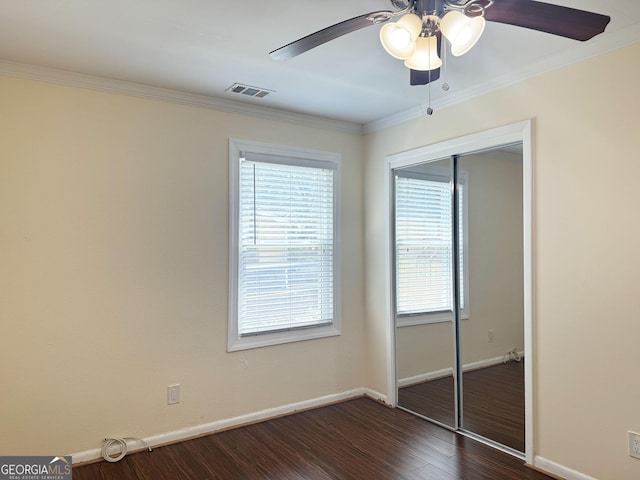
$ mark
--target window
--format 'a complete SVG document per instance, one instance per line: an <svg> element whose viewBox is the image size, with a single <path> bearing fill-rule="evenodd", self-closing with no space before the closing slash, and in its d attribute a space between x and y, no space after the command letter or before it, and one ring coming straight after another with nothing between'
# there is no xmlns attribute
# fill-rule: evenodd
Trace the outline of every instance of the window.
<svg viewBox="0 0 640 480"><path fill-rule="evenodd" d="M397 170L395 178L396 298L396 310L399 326L405 326L451 320L452 307L453 263L451 204L450 172L435 167L423 168L419 171ZM466 172L459 172L458 202L459 230L460 304L463 318L468 318L468 288L466 234Z"/></svg>
<svg viewBox="0 0 640 480"><path fill-rule="evenodd" d="M339 154L304 150L230 140L231 176L230 314L228 347L231 351L340 334L338 194L339 190Z"/></svg>

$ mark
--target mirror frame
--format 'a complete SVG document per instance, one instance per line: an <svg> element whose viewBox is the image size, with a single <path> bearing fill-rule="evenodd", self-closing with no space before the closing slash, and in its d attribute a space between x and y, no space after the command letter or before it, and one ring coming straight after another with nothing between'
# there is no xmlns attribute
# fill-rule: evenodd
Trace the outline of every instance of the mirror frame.
<svg viewBox="0 0 640 480"><path fill-rule="evenodd" d="M533 465L534 453L534 394L533 376L535 360L533 354L533 214L532 204L533 198L533 156L532 119L492 129L386 156L385 181L385 275L387 361L387 403L397 408L397 378L395 321L392 286L393 258L392 259L393 231L391 223L393 211L393 169L458 155L462 155L510 144L521 142L523 150L523 224L524 282L524 345L525 357L529 360L525 364L525 446L524 459L528 464Z"/></svg>

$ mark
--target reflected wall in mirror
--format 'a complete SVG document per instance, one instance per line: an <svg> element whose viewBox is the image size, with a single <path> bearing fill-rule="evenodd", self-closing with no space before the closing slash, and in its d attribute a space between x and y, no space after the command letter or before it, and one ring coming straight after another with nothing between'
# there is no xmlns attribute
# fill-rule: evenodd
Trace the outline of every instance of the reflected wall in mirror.
<svg viewBox="0 0 640 480"><path fill-rule="evenodd" d="M468 262L470 302L471 306L468 318L460 323L459 355L462 366L462 403L460 427L520 452L525 451L524 326L522 145L518 144L457 157L457 172L464 175L468 193L468 220L467 237L469 257Z"/></svg>
<svg viewBox="0 0 640 480"><path fill-rule="evenodd" d="M452 428L456 427L454 356L454 343L452 287L453 278L452 211L452 158L394 169L394 298L396 330L396 360L398 391L398 406Z"/></svg>

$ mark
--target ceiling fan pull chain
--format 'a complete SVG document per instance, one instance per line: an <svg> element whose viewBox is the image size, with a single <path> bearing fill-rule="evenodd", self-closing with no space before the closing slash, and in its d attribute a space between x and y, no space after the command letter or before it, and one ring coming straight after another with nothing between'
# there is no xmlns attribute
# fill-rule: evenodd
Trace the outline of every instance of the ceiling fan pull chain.
<svg viewBox="0 0 640 480"><path fill-rule="evenodd" d="M430 115L433 113L433 109L431 107L431 83L432 85L431 78L431 68L428 72L429 81L428 88L428 103L427 114ZM431 64L431 50L429 50L429 64Z"/></svg>
<svg viewBox="0 0 640 480"><path fill-rule="evenodd" d="M447 54L446 41L447 41L443 35L442 39L442 43L443 41L444 48L442 48L443 62L442 75L443 79L443 83L441 86L442 90L446 92L450 89L450 86L447 81L448 76L447 75Z"/></svg>
<svg viewBox="0 0 640 480"><path fill-rule="evenodd" d="M427 115L432 115L434 111L432 107L431 106L431 82L429 82L428 89L428 102ZM429 77L431 77L430 72L429 70Z"/></svg>

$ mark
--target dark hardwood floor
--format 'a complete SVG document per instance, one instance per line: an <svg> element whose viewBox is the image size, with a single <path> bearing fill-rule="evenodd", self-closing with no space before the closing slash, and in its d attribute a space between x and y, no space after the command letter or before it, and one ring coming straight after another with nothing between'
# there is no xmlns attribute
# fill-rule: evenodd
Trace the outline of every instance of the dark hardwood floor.
<svg viewBox="0 0 640 480"><path fill-rule="evenodd" d="M101 462L73 468L74 480L214 480L290 479L319 480L338 479L371 480L378 479L401 480L550 480L547 476L526 467L521 460L439 427L404 411L388 408L370 399L361 398L187 441L145 452L128 455L118 463Z"/></svg>
<svg viewBox="0 0 640 480"><path fill-rule="evenodd" d="M454 378L450 376L416 384L398 389L398 405L424 416L453 427L455 422Z"/></svg>
<svg viewBox="0 0 640 480"><path fill-rule="evenodd" d="M524 382L524 361L521 362L510 362L506 364L464 373L463 380L464 384L463 395L464 409L463 428L524 453L525 445L525 405Z"/></svg>
<svg viewBox="0 0 640 480"><path fill-rule="evenodd" d="M522 452L525 446L524 383L524 361L508 363L463 373L463 429L470 431ZM454 425L454 394L452 376L399 389L399 404L413 411L448 425Z"/></svg>

